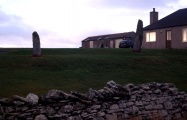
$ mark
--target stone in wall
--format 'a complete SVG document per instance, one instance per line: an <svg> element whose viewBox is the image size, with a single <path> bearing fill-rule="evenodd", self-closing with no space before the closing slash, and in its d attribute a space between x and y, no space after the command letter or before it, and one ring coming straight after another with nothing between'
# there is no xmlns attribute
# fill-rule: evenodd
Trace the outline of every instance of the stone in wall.
<svg viewBox="0 0 187 120"><path fill-rule="evenodd" d="M187 120L187 93L178 91L174 84L170 83L159 83L153 82L139 85L129 84L122 85L118 84L113 81L109 81L103 88L99 90L95 90L90 88L87 93L80 93L76 91L72 91L69 93L64 92L61 90L54 90L56 89L49 90L47 94L39 96L32 93L30 93L25 97L14 95L12 99L8 98L4 98L0 99L0 120L11 120L15 119L20 120L22 119L27 120L75 120L126 120L156 120L154 119L163 120Z"/></svg>

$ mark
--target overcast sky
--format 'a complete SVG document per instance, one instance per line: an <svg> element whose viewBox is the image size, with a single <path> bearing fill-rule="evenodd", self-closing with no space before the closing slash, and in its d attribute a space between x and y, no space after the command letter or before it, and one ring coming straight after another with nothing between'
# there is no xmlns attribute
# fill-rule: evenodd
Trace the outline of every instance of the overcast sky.
<svg viewBox="0 0 187 120"><path fill-rule="evenodd" d="M37 31L40 37L41 45L42 48L76 48L81 47L81 41L87 37L92 36L106 34L119 33L123 32L136 31L136 28L138 20L139 19L143 20L144 27L149 25L149 15L150 11L154 8L159 12L159 19L164 17L179 9L187 8L187 4L186 0L0 0L0 47L19 47L23 48L32 47L32 32Z"/></svg>

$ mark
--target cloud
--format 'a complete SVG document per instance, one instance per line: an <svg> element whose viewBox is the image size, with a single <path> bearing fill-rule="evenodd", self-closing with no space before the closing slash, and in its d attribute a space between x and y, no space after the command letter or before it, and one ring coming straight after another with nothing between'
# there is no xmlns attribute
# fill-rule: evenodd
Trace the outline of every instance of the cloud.
<svg viewBox="0 0 187 120"><path fill-rule="evenodd" d="M64 38L63 35L60 35L49 29L41 28L38 29L37 27L29 25L30 24L25 23L23 19L20 16L16 15L9 14L5 13L0 7L0 47L30 47L28 48L32 47L32 33L33 31L37 31L39 33L41 41L41 46L46 48L53 47L60 47L58 48L67 47L79 47L80 45L79 43L77 46L76 42L74 42L70 40L68 40L69 38L65 36Z"/></svg>
<svg viewBox="0 0 187 120"><path fill-rule="evenodd" d="M172 1L167 4L168 7L171 7L175 9L186 8L187 7L187 3L186 0L177 0L177 2Z"/></svg>
<svg viewBox="0 0 187 120"><path fill-rule="evenodd" d="M6 23L6 21L10 19L9 16L7 16L3 11L2 12L0 8L0 24Z"/></svg>
<svg viewBox="0 0 187 120"><path fill-rule="evenodd" d="M135 0L131 1L123 0L54 0L0 0L3 5L0 9L0 39L1 43L4 42L2 39L6 39L7 43L11 46L15 45L17 40L18 46L28 47L32 47L32 32L37 31L40 35L42 47L59 47L64 48L71 47L81 47L81 41L87 37L90 36L114 33L123 32L135 31L137 25L138 19L142 19L145 27L149 24L149 13L154 7L159 13L160 18L162 18L178 9L185 4L185 0Z"/></svg>
<svg viewBox="0 0 187 120"><path fill-rule="evenodd" d="M28 25L23 23L21 17L15 15L11 15L7 14L3 11L0 8L0 35L3 36L16 36L26 38L28 38L30 33L31 32L33 28L32 27Z"/></svg>
<svg viewBox="0 0 187 120"><path fill-rule="evenodd" d="M165 5L169 2L175 1L177 0L135 0L131 1L125 0L91 0L91 4L95 6L93 7L103 7L118 8L122 8L137 9L149 9L154 7L167 6Z"/></svg>
<svg viewBox="0 0 187 120"><path fill-rule="evenodd" d="M25 42L29 40L32 29L33 28L23 23L20 17L15 15L10 15L1 10L1 7L0 9L0 39L1 45L0 47L5 47L7 46L11 47L16 46L20 46L22 44L21 41L24 43Z"/></svg>

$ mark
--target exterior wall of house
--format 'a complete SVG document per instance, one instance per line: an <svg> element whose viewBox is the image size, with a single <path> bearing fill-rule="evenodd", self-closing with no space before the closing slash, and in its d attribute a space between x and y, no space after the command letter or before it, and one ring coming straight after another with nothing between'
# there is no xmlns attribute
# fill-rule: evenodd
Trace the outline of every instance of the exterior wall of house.
<svg viewBox="0 0 187 120"><path fill-rule="evenodd" d="M123 40L121 39L112 39L110 40L101 40L93 41L93 48L103 48L101 47L106 48L119 48L119 42Z"/></svg>
<svg viewBox="0 0 187 120"><path fill-rule="evenodd" d="M110 48L110 41L108 40L95 40L97 41L93 41L93 48Z"/></svg>
<svg viewBox="0 0 187 120"><path fill-rule="evenodd" d="M104 47L104 43L106 43L102 40L96 40L94 41L93 42L93 48L102 48L102 46ZM102 44L103 44L103 45L102 45Z"/></svg>
<svg viewBox="0 0 187 120"><path fill-rule="evenodd" d="M172 37L171 44L172 48L178 48L176 49L183 48L187 48L187 42L183 42L182 32L184 28L187 28L187 26L183 26L179 27L176 27L172 29Z"/></svg>
<svg viewBox="0 0 187 120"><path fill-rule="evenodd" d="M104 40L104 48L110 48L110 40Z"/></svg>
<svg viewBox="0 0 187 120"><path fill-rule="evenodd" d="M182 32L183 28L187 28L187 26L181 26L179 27L165 28L153 30L144 31L143 33L143 37L142 48L160 49L162 49L166 48L166 32L170 30L171 30L171 48L176 48L178 49L183 48L187 48L187 42L183 42L182 39ZM146 33L148 32L156 32L156 41L154 42L146 42Z"/></svg>
<svg viewBox="0 0 187 120"><path fill-rule="evenodd" d="M114 40L110 40L110 48L114 48Z"/></svg>
<svg viewBox="0 0 187 120"><path fill-rule="evenodd" d="M82 44L82 48L103 48L101 47L106 48L119 48L119 43L123 40L121 39L113 39L111 40L103 40L89 41L83 41Z"/></svg>
<svg viewBox="0 0 187 120"><path fill-rule="evenodd" d="M143 37L142 48L149 48L153 49L156 48L161 49L165 48L165 38L166 40L165 36L165 32L160 30L161 29L156 29L158 30L154 30L144 31L143 33ZM156 32L156 41L152 42L147 42L146 39L146 33L149 32Z"/></svg>
<svg viewBox="0 0 187 120"><path fill-rule="evenodd" d="M83 41L82 44L82 48L103 48L101 47L106 48L115 48L109 44L111 44L111 40L97 40L95 41Z"/></svg>
<svg viewBox="0 0 187 120"><path fill-rule="evenodd" d="M91 41L93 42L93 48L96 48L97 46L95 43L95 41Z"/></svg>
<svg viewBox="0 0 187 120"><path fill-rule="evenodd" d="M90 48L90 42L88 41L82 41L82 48Z"/></svg>

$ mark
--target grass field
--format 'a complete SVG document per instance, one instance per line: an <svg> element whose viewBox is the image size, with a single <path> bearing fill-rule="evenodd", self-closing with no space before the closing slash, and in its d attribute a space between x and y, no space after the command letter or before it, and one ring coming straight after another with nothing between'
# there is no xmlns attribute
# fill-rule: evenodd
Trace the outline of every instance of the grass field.
<svg viewBox="0 0 187 120"><path fill-rule="evenodd" d="M8 53L0 54L0 98L5 97L11 97L16 94L21 96L25 96L30 92L40 95L41 94L45 94L51 89L59 89L69 93L72 90L76 90L80 92L86 92L90 88L99 89L103 87L108 80L113 80L121 84L132 83L137 84L149 82L170 82L175 83L178 88L182 91L187 91L187 49L183 50L166 49L164 50L144 50L140 53L134 53L129 49L42 49L43 57L39 58L32 58L32 49L2 49L10 52Z"/></svg>

